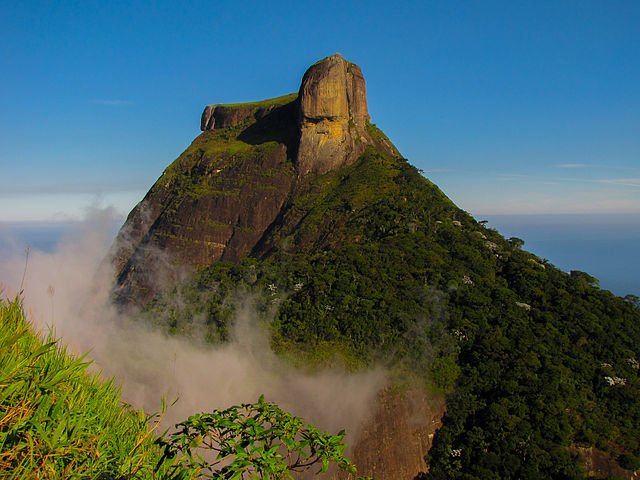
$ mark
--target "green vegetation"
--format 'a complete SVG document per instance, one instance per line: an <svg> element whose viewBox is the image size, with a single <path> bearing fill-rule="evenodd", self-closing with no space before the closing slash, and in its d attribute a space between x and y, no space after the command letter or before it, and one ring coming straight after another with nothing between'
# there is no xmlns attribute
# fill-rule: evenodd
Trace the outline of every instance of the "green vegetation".
<svg viewBox="0 0 640 480"><path fill-rule="evenodd" d="M295 123L291 121L295 114L296 93L287 96L235 106L255 108L255 112L239 124L231 127L204 131L192 143L164 172L149 194L149 198L161 199L161 207L170 221L179 224L181 215L186 211L197 210L196 205L207 210L212 205L205 203L216 198L227 197L239 199L243 192L274 191L281 189L284 182L288 184L295 173L292 161L287 154L295 148L296 138ZM277 105L264 118L257 114L259 109ZM223 105L231 109L235 105Z"/></svg>
<svg viewBox="0 0 640 480"><path fill-rule="evenodd" d="M253 256L237 264L218 263L197 273L192 280L157 298L150 308L151 317L173 303L172 296L179 294L193 299L186 312L174 308L169 330L195 333L189 321L194 314L205 319L208 339L215 342L227 339L234 301L229 301L238 290L258 294L260 310L272 321L273 347L295 362L324 364L338 361L354 370L379 361L388 364L402 378L418 378L427 388L448 394L446 416L430 454L431 478L579 478L585 474L575 447L595 446L628 468L640 465L640 382L638 375L640 335L640 311L634 298L622 299L598 288L596 279L580 271L567 274L522 249L522 239L505 239L456 207L442 192L405 161L369 148L357 163L324 175L305 179Z"/></svg>
<svg viewBox="0 0 640 480"><path fill-rule="evenodd" d="M181 215L205 211L198 224L221 230L230 226L207 215L215 205L244 201L260 202L275 190L282 194L275 209L284 206L248 258L236 263L219 262L200 270L183 283L157 295L142 314L171 334L203 337L209 343L228 342L236 298L254 297L259 313L271 324L272 348L295 365L309 367L339 364L352 371L383 363L395 374L397 392L415 384L447 397L446 415L428 454L430 479L579 479L588 474L581 453L593 447L625 469L640 469L640 299L632 294L623 299L599 289L597 279L582 271L566 273L523 249L524 241L514 236L508 240L455 206L442 192L399 155L387 137L371 123L365 127L373 142L355 163L322 175L294 178L293 154L297 149L296 94L269 100L221 107L247 109L240 125L205 132L164 172L153 193L157 206L168 213L162 236L178 241ZM291 472L317 464L324 472L332 461L350 475L356 470L344 456L343 434L326 435L264 400L194 416L178 425L178 431L155 440L143 414L123 407L114 386L84 373L86 363L69 357L51 340L42 341L28 331L19 302L2 302L0 393L0 467L20 479L42 471L41 477L116 478L290 478ZM265 116L258 109L278 105ZM244 223L235 232L252 229Z"/></svg>
<svg viewBox="0 0 640 480"><path fill-rule="evenodd" d="M343 471L352 475L356 474L356 468L343 454L346 446L343 442L345 431L333 436L322 432L260 397L257 403L240 405L206 414L195 415L178 425L179 430L166 439L159 442L164 448L164 459L178 456L183 460L174 468L198 469L200 478L223 479L249 478L254 479L293 479L292 472L302 472L320 463L319 473L327 473L330 463L334 463Z"/></svg>
<svg viewBox="0 0 640 480"><path fill-rule="evenodd" d="M197 272L185 282L159 294L146 307L144 315L173 334L200 336L213 343L228 341L236 296L252 295L263 318L271 322L273 348L293 364L314 367L338 363L353 371L382 363L395 373L399 389L416 383L437 394L447 395L447 412L430 453L430 478L580 478L586 474L581 454L591 447L626 468L640 468L640 349L640 300L632 295L622 299L599 289L597 279L583 272L563 273L547 262L523 250L524 241L514 236L508 240L461 210L396 152L388 138L372 123L365 126L373 143L355 163L322 175L295 177L294 160L298 139L296 102L291 101L259 119L251 115L239 126L204 132L164 174L159 185L175 197L158 201L166 211L193 214L197 199L226 195L225 202L278 200L280 212L248 257L237 263L216 263ZM180 227L180 213L174 213L168 223Z"/></svg>
<svg viewBox="0 0 640 480"><path fill-rule="evenodd" d="M576 274L568 275L514 247L500 252L497 281L492 285L457 290L451 300L452 326L462 338L459 360L462 371L454 392L449 399L447 415L431 452L431 478L565 478L583 478L585 473L570 446L594 446L608 452L624 466L637 462L640 449L638 430L640 423L640 382L637 365L640 334L640 312L610 293L596 288L592 277Z"/></svg>
<svg viewBox="0 0 640 480"><path fill-rule="evenodd" d="M278 105L282 105L290 103L297 99L299 93L293 93L259 101L239 103L229 104L217 104L215 105L229 108L246 107L266 108L271 106Z"/></svg>
<svg viewBox="0 0 640 480"><path fill-rule="evenodd" d="M2 298L0 303L0 469L3 478L23 479L28 478L153 478L158 456L154 434L147 427L148 418L140 412L128 408L120 402L118 388L111 382L102 382L97 376L86 373L87 363L80 359L71 357L50 337L44 341L31 332L19 301L8 302Z"/></svg>
<svg viewBox="0 0 640 480"><path fill-rule="evenodd" d="M49 336L45 341L32 332L19 300L9 301L0 298L0 477L8 479L139 479L184 480L199 478L234 479L291 478L291 471L302 471L318 463L324 473L332 462L348 474L355 474L355 467L344 455L344 431L334 436L320 431L262 398L258 402L193 416L176 426L177 430L170 435L158 436L149 426L150 418L121 402L119 392L112 381L104 382L96 375L86 373L87 363L71 356ZM201 456L203 450L215 451L215 458Z"/></svg>
<svg viewBox="0 0 640 480"><path fill-rule="evenodd" d="M204 131L178 159L167 168L160 179L160 184L167 188L179 191L186 190L187 194L198 196L206 195L208 191L224 185L224 177L219 175L222 171L236 168L249 160L272 154L279 144L274 141L268 141L256 145L237 139L243 129L236 129L232 134L230 129ZM201 173L197 176L198 182L193 182L196 177L195 172ZM240 186L236 183L232 187L236 189Z"/></svg>
<svg viewBox="0 0 640 480"><path fill-rule="evenodd" d="M419 373L425 380L438 379L432 387L443 390L451 389L455 377L455 353L458 347L448 330L444 307L448 297L432 284L438 281L446 286L450 282L461 281L467 270L462 267L442 273L443 264L455 265L455 261L437 241L437 232L449 231L456 235L460 229L452 224L454 217L469 225L475 223L468 215L460 211L435 187L406 162L370 150L355 164L313 179L291 200L281 224L272 231L264 246L267 253L262 261L248 259L238 264L217 263L197 274L189 283L155 299L149 308L149 317L164 322L171 332L194 334L200 326L192 325L192 318L204 318L209 340L224 341L228 336L228 322L232 316L234 292L259 293L259 307L266 314L277 310L273 326L273 346L284 354L294 352L312 362L330 362L335 352L349 368L360 368L375 361L385 361ZM172 298L179 294L187 308L178 308ZM482 244L475 235L468 234L469 238ZM490 260L493 256L487 251L484 255Z"/></svg>

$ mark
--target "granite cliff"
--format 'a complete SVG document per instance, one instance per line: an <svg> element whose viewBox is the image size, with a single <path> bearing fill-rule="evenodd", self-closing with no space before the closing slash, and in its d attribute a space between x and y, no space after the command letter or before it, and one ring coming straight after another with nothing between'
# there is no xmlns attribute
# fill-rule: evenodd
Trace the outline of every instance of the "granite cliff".
<svg viewBox="0 0 640 480"><path fill-rule="evenodd" d="M115 296L121 305L142 307L160 292L178 283L192 272L219 262L237 262L247 257L265 257L278 250L303 251L319 249L341 239L330 235L337 219L328 216L309 233L307 226L311 217L300 209L299 200L317 193L319 179L333 181L328 174L354 165L368 148L391 158L400 158L398 151L369 120L365 81L359 67L337 54L313 64L305 74L298 93L252 103L207 105L202 113L200 127L203 132L177 160L167 168L145 197L130 214L115 243L114 256L117 274ZM437 396L432 398L420 389L411 388L405 396L382 391L371 423L366 426L362 441L353 451L354 458L364 470L386 479L398 474L407 479L426 469L424 458L443 411L443 400Z"/></svg>
<svg viewBox="0 0 640 480"><path fill-rule="evenodd" d="M312 173L325 173L341 166L353 163L364 151L366 146L374 143L367 132L366 125L370 121L367 105L365 79L359 67L336 54L312 66L304 75L299 94L300 109L299 116L300 140L296 164L297 170L300 175Z"/></svg>
<svg viewBox="0 0 640 480"><path fill-rule="evenodd" d="M202 133L176 161L168 167L140 204L131 212L116 242L115 262L118 279L116 297L125 303L144 304L157 292L194 269L222 260L236 261L246 256L263 241L265 233L283 211L286 202L309 174L323 174L355 162L369 145L398 156L396 149L380 134L377 140L371 136L364 77L358 66L335 54L316 63L305 73L298 93L263 101L231 105L207 105L200 120Z"/></svg>

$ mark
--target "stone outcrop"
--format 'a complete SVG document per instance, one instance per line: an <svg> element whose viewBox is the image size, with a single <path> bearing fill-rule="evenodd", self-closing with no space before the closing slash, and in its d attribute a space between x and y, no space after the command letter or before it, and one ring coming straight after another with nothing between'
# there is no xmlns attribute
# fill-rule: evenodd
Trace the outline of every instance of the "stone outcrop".
<svg viewBox="0 0 640 480"><path fill-rule="evenodd" d="M299 118L300 140L296 164L299 175L314 173L322 174L353 162L362 154L367 144L373 143L365 128L369 119L364 76L358 66L345 60L341 55L335 54L311 66L304 75L299 93L300 116Z"/></svg>
<svg viewBox="0 0 640 480"><path fill-rule="evenodd" d="M275 109L287 104L294 103L297 97L297 93L293 93L286 95L270 99L254 102L234 104L214 104L206 106L201 116L201 122L200 129L203 131L233 127L243 124L248 125L254 121L258 121L270 114Z"/></svg>
<svg viewBox="0 0 640 480"><path fill-rule="evenodd" d="M601 479L608 478L613 478L623 480L632 480L640 478L640 471L627 470L621 467L610 454L594 447L582 447L572 446L570 451L579 455L583 462L586 472L587 478Z"/></svg>
<svg viewBox="0 0 640 480"><path fill-rule="evenodd" d="M360 67L344 59L341 55L335 54L320 61L310 67L303 77L298 96L298 147L295 162L299 177L312 173L322 174L353 162L363 153L366 145L374 143L367 131L367 124L370 120L367 103L365 81ZM273 106L266 106L261 102L231 105L217 104L207 105L202 114L200 127L202 131L234 127L248 121L261 118L269 113ZM391 151L394 147L387 146Z"/></svg>
<svg viewBox="0 0 640 480"><path fill-rule="evenodd" d="M204 110L201 119L201 131L218 129L236 126L250 118L256 111L256 107L246 106L207 105Z"/></svg>
<svg viewBox="0 0 640 480"><path fill-rule="evenodd" d="M357 466L359 474L381 479L414 480L422 473L429 471L425 456L431 447L436 430L441 426L441 420L445 412L445 397L429 395L419 389L411 389L403 393L396 393L386 390L379 393L375 415L364 428L351 453L352 459Z"/></svg>

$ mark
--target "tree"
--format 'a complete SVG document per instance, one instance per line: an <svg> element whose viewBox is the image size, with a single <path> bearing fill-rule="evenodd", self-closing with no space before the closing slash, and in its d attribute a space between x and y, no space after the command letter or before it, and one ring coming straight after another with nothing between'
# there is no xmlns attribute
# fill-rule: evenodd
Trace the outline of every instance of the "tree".
<svg viewBox="0 0 640 480"><path fill-rule="evenodd" d="M520 249L524 246L525 242L521 239L517 237L509 237L508 242L516 249Z"/></svg>
<svg viewBox="0 0 640 480"><path fill-rule="evenodd" d="M163 437L157 442L164 451L160 464L173 459L174 478L183 478L183 472L196 470L198 478L223 479L291 479L293 472L303 471L315 465L319 466L319 473L326 473L331 462L335 463L341 470L351 475L356 475L356 468L343 454L346 446L343 442L345 432L341 431L336 435L324 433L295 416L264 400L262 395L257 403L240 405L207 413L196 414L176 426L178 430L167 437Z"/></svg>
<svg viewBox="0 0 640 480"><path fill-rule="evenodd" d="M570 273L571 278L575 280L579 284L583 287L589 285L587 286L597 287L599 284L599 280L596 278L590 275L585 272L576 270L571 270Z"/></svg>
<svg viewBox="0 0 640 480"><path fill-rule="evenodd" d="M637 308L640 308L640 297L634 294L629 294L624 297L624 300Z"/></svg>

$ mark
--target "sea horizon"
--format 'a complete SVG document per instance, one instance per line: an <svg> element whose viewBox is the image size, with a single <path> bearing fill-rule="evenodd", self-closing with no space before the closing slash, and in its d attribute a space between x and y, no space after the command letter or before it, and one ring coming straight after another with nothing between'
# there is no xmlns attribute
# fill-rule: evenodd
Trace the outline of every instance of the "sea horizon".
<svg viewBox="0 0 640 480"><path fill-rule="evenodd" d="M524 240L524 249L540 257L548 260L558 268L565 271L578 270L586 272L598 279L601 287L623 297L628 294L640 295L640 252L638 248L640 244L640 213L633 213L587 214L492 214L475 216L479 220L488 220L487 228L494 228L507 238L515 236Z"/></svg>
<svg viewBox="0 0 640 480"><path fill-rule="evenodd" d="M564 214L479 214L473 216L478 220L487 220L486 228L494 228L506 238L517 237L525 241L523 249L549 261L563 271L578 270L586 272L598 279L600 287L622 297L629 294L640 295L640 250L640 213L588 214ZM26 248L50 253L79 232L84 222L79 220L57 221L0 221L0 261L4 261L11 255L23 255ZM124 217L113 222L108 230L113 239L124 221Z"/></svg>

